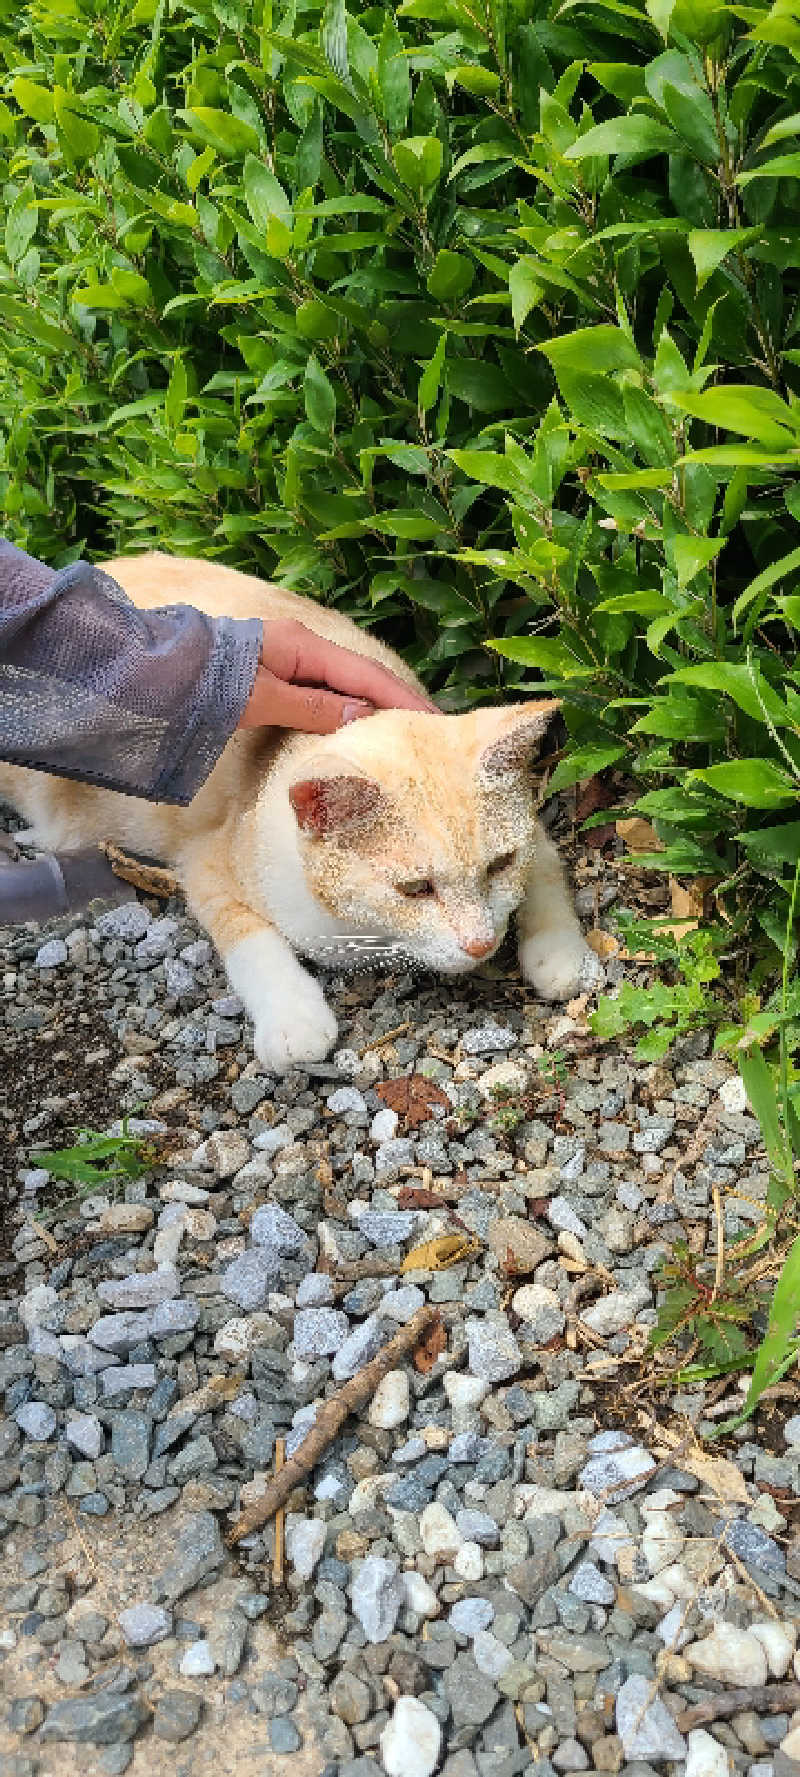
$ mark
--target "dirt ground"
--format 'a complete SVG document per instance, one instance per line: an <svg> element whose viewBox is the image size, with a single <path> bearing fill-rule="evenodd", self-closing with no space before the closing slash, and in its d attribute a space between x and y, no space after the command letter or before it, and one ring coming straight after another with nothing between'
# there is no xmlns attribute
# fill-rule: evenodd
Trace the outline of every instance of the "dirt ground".
<svg viewBox="0 0 800 1777"><path fill-rule="evenodd" d="M301 1748L288 1759L270 1752L268 1719L227 1694L233 1681L218 1675L197 1679L181 1677L177 1666L189 1643L171 1638L146 1650L126 1649L119 1634L121 1653L110 1657L109 1668L121 1659L140 1670L144 1663L153 1668L144 1690L151 1704L169 1687L196 1691L205 1703L198 1731L178 1745L157 1739L147 1727L135 1739L130 1777L288 1777L318 1777L326 1761L315 1743L302 1694L293 1718L304 1740ZM113 1514L81 1524L67 1502L58 1498L44 1528L17 1532L4 1546L3 1580L8 1588L23 1582L22 1555L29 1548L45 1554L44 1529L50 1532L48 1585L67 1575L76 1616L90 1608L101 1612L115 1631L119 1612L132 1604L149 1600L150 1581L171 1559L180 1506L147 1523ZM3 1696L0 1727L0 1773L13 1769L5 1760L26 1751L25 1738L9 1731L5 1721L13 1699L37 1694L47 1706L87 1690L62 1684L55 1675L56 1657L30 1663L31 1641L19 1634L20 1618L16 1616L17 1646L6 1653L0 1668L0 1690ZM174 1608L175 1619L186 1618L208 1630L218 1611L229 1607L237 1594L261 1587L258 1573L250 1580L233 1570L185 1595ZM103 1777L100 1747L55 1741L35 1749L37 1777ZM250 1625L244 1659L238 1676L252 1685L286 1655L264 1617ZM52 1541L52 1530L65 1532L62 1543Z"/></svg>

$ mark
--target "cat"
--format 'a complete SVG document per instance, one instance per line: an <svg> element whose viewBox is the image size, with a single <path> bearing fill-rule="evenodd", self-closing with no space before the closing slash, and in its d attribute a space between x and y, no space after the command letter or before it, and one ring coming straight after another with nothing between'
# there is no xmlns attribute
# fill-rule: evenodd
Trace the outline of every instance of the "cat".
<svg viewBox="0 0 800 1777"><path fill-rule="evenodd" d="M536 819L531 765L557 704L535 701L455 715L384 709L327 737L275 728L237 730L204 785L187 807L158 804L21 767L0 764L0 792L31 822L30 841L45 848L67 852L109 840L139 855L160 859L176 871L190 909L218 947L231 985L254 1022L255 1054L274 1074L327 1056L337 1039L337 1022L320 985L294 954L339 969L382 952L446 976L461 976L495 953L516 914L521 974L542 999L558 1001L598 984L603 971L580 931L555 848ZM140 608L187 602L212 615L297 619L323 637L384 663L408 684L422 688L414 673L390 648L335 609L218 564L152 553L102 564Z"/></svg>

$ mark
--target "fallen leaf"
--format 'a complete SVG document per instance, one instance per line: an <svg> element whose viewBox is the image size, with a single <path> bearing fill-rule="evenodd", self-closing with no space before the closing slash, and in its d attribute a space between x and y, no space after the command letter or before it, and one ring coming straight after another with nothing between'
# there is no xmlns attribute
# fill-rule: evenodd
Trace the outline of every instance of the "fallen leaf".
<svg viewBox="0 0 800 1777"><path fill-rule="evenodd" d="M586 942L594 952L601 960L605 960L618 954L620 950L620 945L617 939L610 933L600 928L594 928L586 934Z"/></svg>
<svg viewBox="0 0 800 1777"><path fill-rule="evenodd" d="M746 1482L739 1468L727 1458L712 1455L698 1446L685 1448L685 1440L663 1427L659 1427L657 1436L666 1449L653 1452L659 1460L667 1460L678 1450L679 1467L692 1474L723 1503L751 1505L751 1501Z"/></svg>
<svg viewBox="0 0 800 1777"><path fill-rule="evenodd" d="M414 1209L448 1208L448 1199L422 1186L403 1186L395 1194L395 1198L398 1208L403 1210Z"/></svg>
<svg viewBox="0 0 800 1777"><path fill-rule="evenodd" d="M617 820L615 824L616 834L623 839L629 851L636 852L661 851L665 849L651 824L642 818L635 816Z"/></svg>
<svg viewBox="0 0 800 1777"><path fill-rule="evenodd" d="M612 807L619 798L599 774L577 785L575 803L575 821L580 822L603 809Z"/></svg>
<svg viewBox="0 0 800 1777"><path fill-rule="evenodd" d="M414 1128L431 1119L432 1106L439 1105L451 1110L450 1100L434 1082L419 1074L412 1074L380 1082L375 1089L386 1105L403 1119L407 1128Z"/></svg>
<svg viewBox="0 0 800 1777"><path fill-rule="evenodd" d="M419 1373L427 1375L446 1348L447 1336L441 1318L438 1316L413 1354L413 1363Z"/></svg>
<svg viewBox="0 0 800 1777"><path fill-rule="evenodd" d="M480 1242L475 1238L463 1235L452 1234L437 1236L413 1249L405 1258L401 1267L402 1272L413 1270L442 1270L471 1257L480 1250Z"/></svg>

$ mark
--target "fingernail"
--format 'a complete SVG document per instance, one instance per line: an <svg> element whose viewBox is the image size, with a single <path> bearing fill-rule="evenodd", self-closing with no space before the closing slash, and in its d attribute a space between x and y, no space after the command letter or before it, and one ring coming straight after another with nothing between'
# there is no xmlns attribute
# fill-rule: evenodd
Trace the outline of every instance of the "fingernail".
<svg viewBox="0 0 800 1777"><path fill-rule="evenodd" d="M343 708L340 724L341 727L353 721L373 713L374 706L366 701L346 701Z"/></svg>

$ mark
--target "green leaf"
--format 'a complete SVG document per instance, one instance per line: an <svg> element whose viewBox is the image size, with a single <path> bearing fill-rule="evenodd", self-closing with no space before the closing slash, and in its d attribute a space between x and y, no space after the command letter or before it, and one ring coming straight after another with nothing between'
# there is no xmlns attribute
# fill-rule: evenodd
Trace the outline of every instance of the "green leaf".
<svg viewBox="0 0 800 1777"><path fill-rule="evenodd" d="M443 145L438 137L429 135L406 138L396 143L393 150L394 161L397 172L403 183L412 190L421 194L428 194L440 179L443 165Z"/></svg>
<svg viewBox="0 0 800 1777"><path fill-rule="evenodd" d="M745 611L763 592L768 590L775 584L800 568L800 547L781 558L763 571L744 589L735 602L732 613L733 623L737 625Z"/></svg>
<svg viewBox="0 0 800 1777"><path fill-rule="evenodd" d="M626 748L621 745L596 745L577 749L559 762L548 783L548 794L556 792L601 772L625 757Z"/></svg>
<svg viewBox="0 0 800 1777"><path fill-rule="evenodd" d="M797 1236L786 1258L772 1298L767 1332L757 1351L747 1394L740 1412L732 1419L719 1426L717 1435L735 1430L755 1409L765 1390L780 1379L795 1359L797 1348L798 1303L800 1299L800 1236ZM744 1078L744 1068L740 1060L740 1067Z"/></svg>
<svg viewBox="0 0 800 1777"><path fill-rule="evenodd" d="M185 119L193 135L216 150L225 159L240 159L249 154L257 154L261 147L260 135L252 126L228 112L210 107L196 107L179 111L178 115Z"/></svg>
<svg viewBox="0 0 800 1777"><path fill-rule="evenodd" d="M774 158L756 168L741 172L737 176L737 183L744 185L765 178L776 179L785 177L796 178L800 177L800 152L795 152Z"/></svg>
<svg viewBox="0 0 800 1777"><path fill-rule="evenodd" d="M441 523L421 513L410 511L396 512L364 520L365 528L399 538L414 540L429 540L439 535L443 527Z"/></svg>
<svg viewBox="0 0 800 1777"><path fill-rule="evenodd" d="M641 362L635 347L622 329L606 324L593 327L577 329L571 333L542 344L537 347L549 360L557 375L561 370L599 374L631 368L641 369Z"/></svg>
<svg viewBox="0 0 800 1777"><path fill-rule="evenodd" d="M52 93L45 88L23 76L18 76L11 82L11 92L21 111L41 124L52 123L54 116L54 101Z"/></svg>
<svg viewBox="0 0 800 1777"><path fill-rule="evenodd" d="M694 664L679 670L660 682L667 687L679 684L687 684L727 695L751 718L763 722L766 714L775 726L793 726L786 706L757 666L753 665L751 672L747 664L717 661Z"/></svg>
<svg viewBox="0 0 800 1777"><path fill-rule="evenodd" d="M32 181L27 181L18 193L8 211L5 230L5 252L10 263L13 267L21 260L36 232L38 221L38 210Z"/></svg>
<svg viewBox="0 0 800 1777"><path fill-rule="evenodd" d="M266 252L277 258L285 258L290 251L292 240L292 209L286 193L281 185L267 167L252 155L248 155L245 160L243 181L246 204L255 226L263 234Z"/></svg>
<svg viewBox="0 0 800 1777"><path fill-rule="evenodd" d="M768 760L756 758L744 758L714 765L708 768L693 771L690 775L693 780L705 783L720 795L753 808L770 809L796 803L800 789L786 772Z"/></svg>
<svg viewBox="0 0 800 1777"><path fill-rule="evenodd" d="M403 40L391 15L386 12L378 53L378 83L382 102L383 118L393 136L405 129L411 102L411 88L409 62L405 52Z"/></svg>
<svg viewBox="0 0 800 1777"><path fill-rule="evenodd" d="M726 384L695 394L669 390L666 398L680 410L708 424L741 433L766 445L787 449L793 443L792 434L800 431L800 414L796 414L772 391L760 386Z"/></svg>
<svg viewBox="0 0 800 1777"><path fill-rule="evenodd" d="M690 94L666 82L663 91L663 105L670 122L697 158L705 164L714 167L719 163L721 156L721 144L715 126L713 109L708 95L698 87Z"/></svg>
<svg viewBox="0 0 800 1777"><path fill-rule="evenodd" d="M739 251L761 237L762 230L758 228L732 228L727 230L693 229L688 234L687 243L695 265L698 290L702 289L730 252Z"/></svg>
<svg viewBox="0 0 800 1777"><path fill-rule="evenodd" d="M69 103L70 96L57 86L54 95L55 116L60 131L70 153L75 161L81 163L88 160L97 153L101 142L100 130L94 122L79 114Z"/></svg>
<svg viewBox="0 0 800 1777"><path fill-rule="evenodd" d="M529 312L536 306L543 296L543 286L538 277L538 262L532 258L522 257L510 268L508 278L509 292L511 297L512 317L515 330L519 333Z"/></svg>
<svg viewBox="0 0 800 1777"><path fill-rule="evenodd" d="M307 362L304 380L304 398L306 415L314 430L329 436L333 433L336 416L336 399L333 387L318 361L312 353Z"/></svg>
<svg viewBox="0 0 800 1777"><path fill-rule="evenodd" d="M688 536L679 534L673 537L671 547L679 588L684 588L719 555L727 540L723 537L718 539Z"/></svg>
<svg viewBox="0 0 800 1777"><path fill-rule="evenodd" d="M446 336L444 332L440 337L433 355L425 367L419 381L417 399L419 412L424 415L434 404L438 395L445 358L446 344Z"/></svg>
<svg viewBox="0 0 800 1777"><path fill-rule="evenodd" d="M465 295L472 285L475 277L475 268L471 260L464 255L442 248L437 254L433 267L427 278L428 293L438 301L451 302Z"/></svg>
<svg viewBox="0 0 800 1777"><path fill-rule="evenodd" d="M186 366L182 356L176 357L165 398L165 417L170 428L176 429L182 418L186 402L188 387L188 380Z"/></svg>
<svg viewBox="0 0 800 1777"><path fill-rule="evenodd" d="M580 160L606 155L632 155L648 157L656 154L677 152L681 146L680 138L662 124L644 115L632 115L619 117L592 127L566 149L564 158L568 160Z"/></svg>
<svg viewBox="0 0 800 1777"><path fill-rule="evenodd" d="M800 857L800 820L776 826L760 828L752 831L742 832L737 835L737 841L748 853L753 860L762 859L774 866L781 864L790 864L796 866Z"/></svg>
<svg viewBox="0 0 800 1777"><path fill-rule="evenodd" d="M479 412L494 413L508 411L516 405L514 394L500 369L490 362L473 359L462 358L447 360L447 390Z"/></svg>
<svg viewBox="0 0 800 1777"><path fill-rule="evenodd" d="M595 676L596 668L577 659L565 644L555 639L532 637L523 637L511 640L495 640L487 642L486 646L507 658L524 665L538 668L548 674L568 680Z"/></svg>
<svg viewBox="0 0 800 1777"><path fill-rule="evenodd" d="M449 87L458 85L471 94L481 97L496 94L501 84L500 75L478 64L459 63L456 67L450 69L446 78Z"/></svg>

